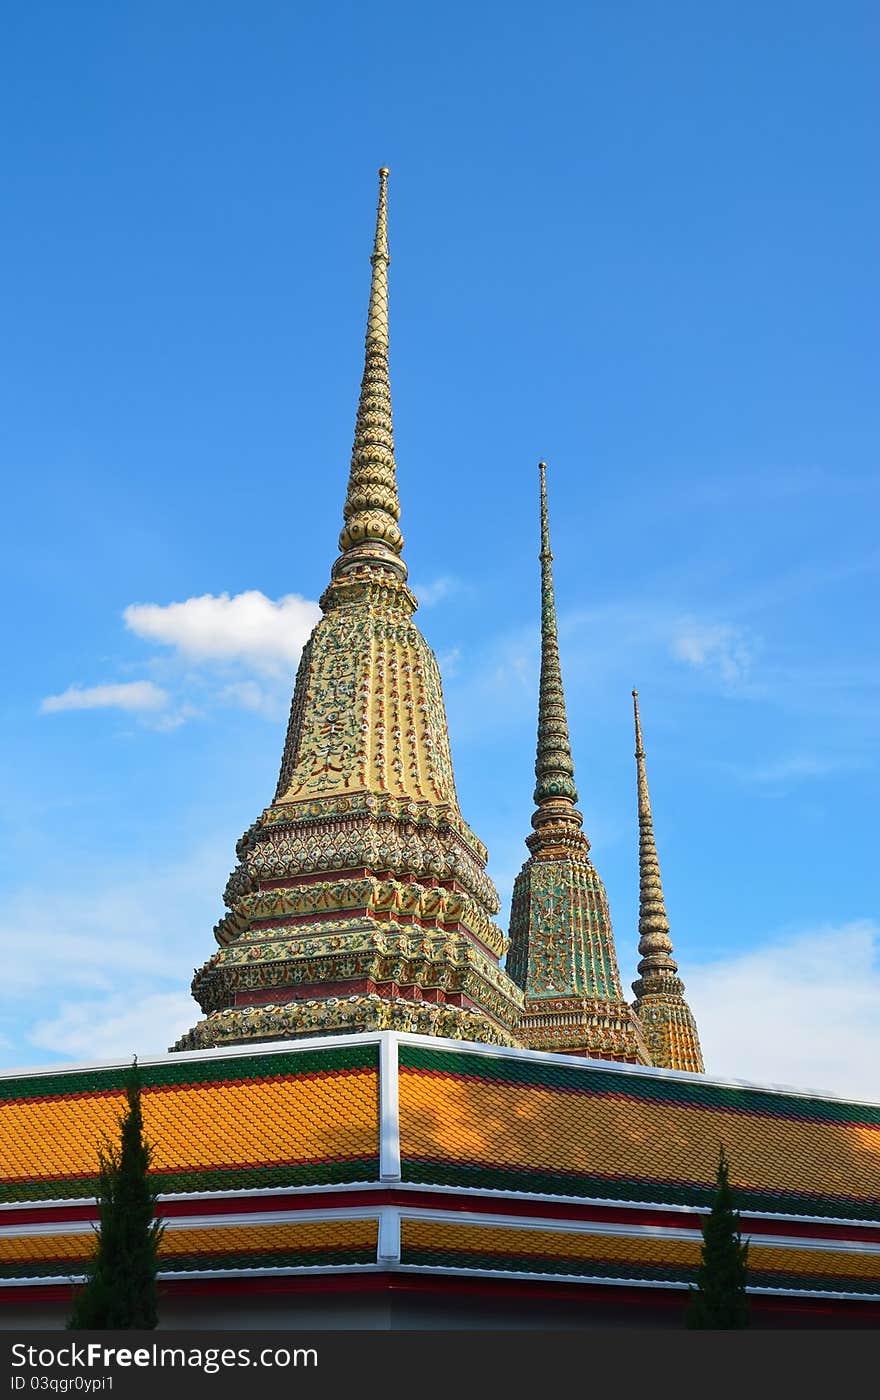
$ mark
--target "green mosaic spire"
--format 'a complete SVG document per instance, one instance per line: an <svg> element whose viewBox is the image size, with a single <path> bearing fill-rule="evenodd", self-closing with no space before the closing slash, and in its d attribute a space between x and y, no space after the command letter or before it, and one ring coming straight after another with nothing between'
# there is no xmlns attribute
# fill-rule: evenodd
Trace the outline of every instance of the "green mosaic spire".
<svg viewBox="0 0 880 1400"><path fill-rule="evenodd" d="M574 812L574 805L578 800L559 657L557 618L553 579L546 483L546 463L539 462L541 546L539 557L541 568L541 662L534 800L538 808L532 820L537 830L551 813L556 822L570 809L569 819L579 827L581 823L580 815Z"/></svg>
<svg viewBox="0 0 880 1400"><path fill-rule="evenodd" d="M535 800L531 834L525 840L531 854L514 882L507 972L526 995L518 1035L529 1048L648 1063L650 1059L637 1021L623 997L606 892L591 860L579 810L560 667L546 488L546 463L540 462L541 662Z"/></svg>
<svg viewBox="0 0 880 1400"><path fill-rule="evenodd" d="M398 525L400 510L396 479L389 366L388 278L387 197L388 168L379 169L379 197L371 262L372 271L365 344L365 361L358 407L343 525L339 540L341 553L332 570L335 578L354 569L372 565L404 579L408 570L400 557L404 541Z"/></svg>

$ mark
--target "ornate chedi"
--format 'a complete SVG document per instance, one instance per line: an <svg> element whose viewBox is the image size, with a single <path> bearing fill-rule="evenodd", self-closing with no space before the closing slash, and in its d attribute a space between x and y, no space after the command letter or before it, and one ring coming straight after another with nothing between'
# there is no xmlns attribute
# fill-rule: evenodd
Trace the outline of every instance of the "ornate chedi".
<svg viewBox="0 0 880 1400"><path fill-rule="evenodd" d="M220 949L195 975L192 990L206 1017L175 1046L176 1050L316 1034L395 1029L501 1044L514 1044L523 995L499 965L508 943L494 919L500 901L485 868L488 853L461 817L455 788L440 676L434 655L412 621L417 607L403 563L389 384L386 196L388 171L381 170L363 374L339 554L321 601L323 615L301 655L275 799L237 844L238 861L224 894L228 912L214 930Z"/></svg>
<svg viewBox="0 0 880 1400"><path fill-rule="evenodd" d="M624 998L616 958L606 892L589 856L589 842L582 829L583 818L574 805L578 801L560 667L547 507L545 464L540 462L541 563L541 622L542 646L533 830L526 842L530 855L514 884L507 969L526 995L519 1033L521 1041L530 1048L650 1064L650 1058L637 1018Z"/></svg>
<svg viewBox="0 0 880 1400"><path fill-rule="evenodd" d="M678 976L678 967L672 956L673 951L655 841L638 702L638 692L633 690L638 800L640 891L639 916L639 979L631 985L637 997L633 1007L643 1027L654 1066L699 1072L705 1071L694 1017L684 997L684 984Z"/></svg>

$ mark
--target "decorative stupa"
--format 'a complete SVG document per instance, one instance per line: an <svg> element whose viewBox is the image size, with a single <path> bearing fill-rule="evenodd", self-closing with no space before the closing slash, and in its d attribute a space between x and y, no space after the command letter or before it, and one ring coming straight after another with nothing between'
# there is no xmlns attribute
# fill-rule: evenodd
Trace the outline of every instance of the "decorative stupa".
<svg viewBox="0 0 880 1400"><path fill-rule="evenodd" d="M224 892L228 911L214 929L219 949L195 975L191 988L206 1017L176 1044L177 1050L319 1034L396 1029L505 1045L514 1044L523 995L500 965L508 940L495 921L499 897L486 871L487 851L461 816L455 787L442 689L436 658L412 620L417 607L403 560L389 381L387 169L381 169L363 373L338 557L320 604L323 615L305 646L297 674L278 785L272 802L237 844L238 863Z"/></svg>
<svg viewBox="0 0 880 1400"><path fill-rule="evenodd" d="M641 958L638 967L639 979L632 984L636 997L634 1009L642 1025L653 1065L699 1072L705 1071L695 1019L684 997L684 985L678 975L678 966L674 958L653 825L653 819L647 778L637 691L633 690L637 775L640 891L638 928L640 937L638 948Z"/></svg>
<svg viewBox="0 0 880 1400"><path fill-rule="evenodd" d="M592 862L578 802L560 664L544 463L540 464L541 661L535 800L528 860L514 883L509 940L495 921L499 898L486 870L487 852L459 811L440 676L434 655L414 623L417 601L407 584L395 461L389 372L387 170L382 168L379 183L363 371L338 556L320 603L322 616L301 653L275 797L236 845L238 861L224 892L227 911L214 930L219 949L195 974L191 989L205 1017L175 1044L176 1050L385 1029L678 1068L703 1069L697 1033L670 950L636 711L641 875L640 972L634 1008L623 997L606 892Z"/></svg>
<svg viewBox="0 0 880 1400"><path fill-rule="evenodd" d="M649 1064L651 1060L637 1019L623 995L606 892L589 854L590 844L582 828L583 819L575 804L578 800L560 664L546 488L546 463L540 462L541 659L533 830L526 840L530 855L515 882L512 901L509 971L526 995L519 1037L527 1047Z"/></svg>
<svg viewBox="0 0 880 1400"><path fill-rule="evenodd" d="M659 871L635 693L640 870L639 971L634 1008L623 997L606 897L583 830L562 684L544 467L540 473L541 657L535 799L528 859L514 885L509 970L484 849L458 811L438 665L413 622L416 606L403 564L388 374L386 180L381 170L364 372L339 555L320 603L323 614L301 656L276 795L241 840L213 955L192 984L206 1016L174 1048L199 1051L138 1059L157 1219L161 1327L170 1329L389 1328L396 1330L507 1329L682 1328L683 1308L701 1273L702 1225L716 1200L721 1140L749 1254L749 1304L756 1326L862 1327L880 1324L880 1105L673 1070L702 1071L699 1038L677 974ZM131 1079L129 1060L61 1066L0 1075L0 1330L64 1329L78 1290L94 1269L94 1234L106 1220L102 1146L117 1133Z"/></svg>

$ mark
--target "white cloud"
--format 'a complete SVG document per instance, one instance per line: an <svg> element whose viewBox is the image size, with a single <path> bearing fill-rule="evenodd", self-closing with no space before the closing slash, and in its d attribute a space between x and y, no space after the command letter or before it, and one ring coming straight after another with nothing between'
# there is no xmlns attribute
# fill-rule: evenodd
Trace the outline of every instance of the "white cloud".
<svg viewBox="0 0 880 1400"><path fill-rule="evenodd" d="M560 647L564 681L572 714L579 699L587 695L618 704L635 684L647 688L649 677L664 678L674 662L683 662L698 671L711 683L745 698L767 693L764 679L759 687L751 675L758 645L744 629L712 620L685 615L661 601L632 603L620 601L564 613L559 616ZM464 723L470 733L522 719L523 712L534 715L540 674L540 629L533 624L489 637L482 646L482 666L468 669L464 682L453 688L459 700L466 686L472 698L464 709Z"/></svg>
<svg viewBox="0 0 880 1400"><path fill-rule="evenodd" d="M706 965L685 969L686 993L698 1023L708 1073L823 1090L847 1096L880 1101L880 927L867 919L835 927L825 926Z"/></svg>
<svg viewBox="0 0 880 1400"><path fill-rule="evenodd" d="M321 615L318 605L293 593L274 601L255 589L232 596L207 594L164 606L156 604L132 604L125 609L123 615L126 626L139 637L173 647L182 657L199 662L243 662L271 675L294 665L298 660L304 643Z"/></svg>
<svg viewBox="0 0 880 1400"><path fill-rule="evenodd" d="M460 586L459 581L450 576L441 576L429 582L421 583L412 582L411 587L419 602L422 607L431 607L458 590Z"/></svg>
<svg viewBox="0 0 880 1400"><path fill-rule="evenodd" d="M162 733L166 733L174 731L189 720L200 716L203 712L197 707L188 703L180 704L174 711L164 711L144 721L147 727Z"/></svg>
<svg viewBox="0 0 880 1400"><path fill-rule="evenodd" d="M37 1064L56 1055L88 1061L119 1055L162 1052L202 1017L187 988L193 967L202 965L215 948L211 929L223 911L222 890L234 860L235 829L191 848L175 863L157 869L153 861L141 864L125 861L102 863L98 885L90 873L59 872L51 890L35 883L8 893L0 910L0 945L4 950L3 978L0 982L0 1064L10 1067Z"/></svg>
<svg viewBox="0 0 880 1400"><path fill-rule="evenodd" d="M39 708L45 713L82 709L115 708L137 714L141 723L160 732L170 732L216 703L239 706L274 720L283 719L289 699L290 674L299 660L302 647L321 615L318 605L292 593L274 601L255 589L232 596L207 594L167 605L135 604L124 609L125 626L141 638L170 646L187 667L153 656L149 667L165 681L174 683L174 704L168 690L150 680L85 687L73 684L62 694L46 697ZM257 673L267 684L245 677L216 690L216 675L201 674L199 668L224 666Z"/></svg>
<svg viewBox="0 0 880 1400"><path fill-rule="evenodd" d="M204 960L214 948L210 930L222 911L222 891L234 858L234 833L196 847L180 863L157 870L127 862L101 866L100 881L60 876L50 889L35 883L7 892L0 913L0 945L4 950L3 977L0 987L0 1008L8 1016L15 1014L34 996L46 1012L49 993L45 969L52 968L51 995L68 1001L73 993L108 994L122 983L159 990L162 980L180 987L197 960Z"/></svg>
<svg viewBox="0 0 880 1400"><path fill-rule="evenodd" d="M153 993L140 996L130 993L113 995L101 1000L85 1002L63 1002L55 1015L39 1020L28 1032L28 1041L36 1050L61 1054L70 1059L88 1062L116 1057L144 1056L166 1052L173 1043L200 1018L202 1013L189 995L182 991Z"/></svg>
<svg viewBox="0 0 880 1400"><path fill-rule="evenodd" d="M290 702L289 689L286 685L282 691L265 687L253 680L244 680L228 684L219 691L218 699L223 702L258 714L273 721L285 718Z"/></svg>
<svg viewBox="0 0 880 1400"><path fill-rule="evenodd" d="M730 767L730 771L743 782L749 784L767 786L782 785L801 780L822 777L841 771L850 771L863 765L856 759L828 757L806 753L800 753L777 759L750 768Z"/></svg>
<svg viewBox="0 0 880 1400"><path fill-rule="evenodd" d="M729 625L704 623L694 619L684 619L677 625L670 642L673 656L697 669L716 672L726 684L735 685L748 680L753 658L751 649L740 630Z"/></svg>
<svg viewBox="0 0 880 1400"><path fill-rule="evenodd" d="M461 658L461 649L457 646L449 649L437 657L438 667L443 678L450 679L458 675Z"/></svg>
<svg viewBox="0 0 880 1400"><path fill-rule="evenodd" d="M39 709L44 713L55 713L72 710L116 708L132 712L154 712L166 706L169 698L167 692L150 681L136 681L127 683L99 685L91 687L72 685L63 693L43 698Z"/></svg>

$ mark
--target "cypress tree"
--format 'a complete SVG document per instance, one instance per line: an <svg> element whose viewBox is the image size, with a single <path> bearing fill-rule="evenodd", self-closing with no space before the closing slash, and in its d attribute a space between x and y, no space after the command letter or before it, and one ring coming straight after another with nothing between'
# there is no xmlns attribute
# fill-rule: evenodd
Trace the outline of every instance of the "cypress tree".
<svg viewBox="0 0 880 1400"><path fill-rule="evenodd" d="M157 1324L157 1254L164 1227L156 1218L157 1189L149 1179L148 1171L152 1154L150 1144L144 1139L141 1103L141 1075L135 1058L126 1078L127 1109L119 1118L119 1143L107 1143L99 1153L99 1225L95 1252L88 1266L86 1284L75 1293L73 1313L67 1325L71 1329L125 1328L153 1329Z"/></svg>
<svg viewBox="0 0 880 1400"><path fill-rule="evenodd" d="M746 1289L748 1262L748 1244L742 1244L739 1212L735 1210L728 1177L728 1163L722 1144L717 1172L717 1188L712 1210L702 1225L703 1241L696 1289L692 1288L686 1315L687 1327L697 1329L740 1329L749 1327L749 1310Z"/></svg>

